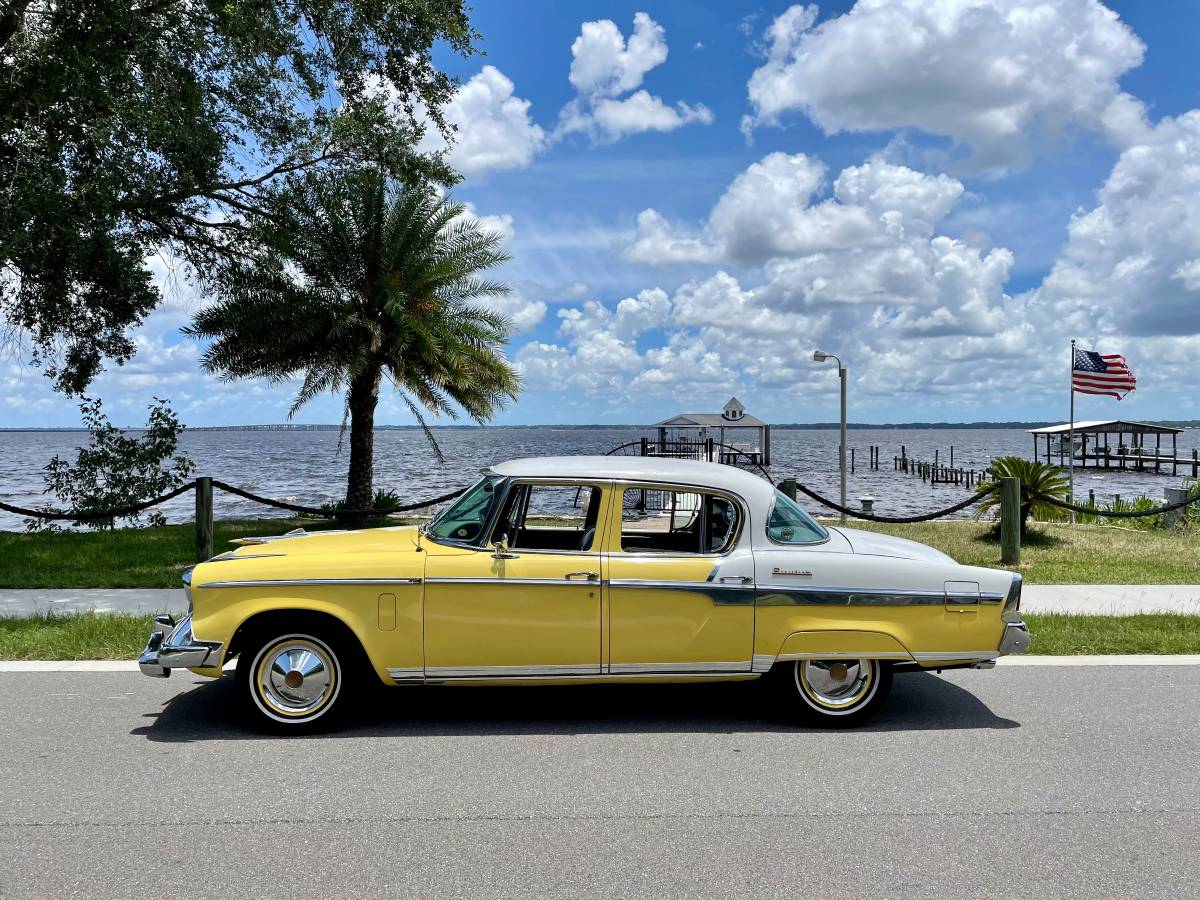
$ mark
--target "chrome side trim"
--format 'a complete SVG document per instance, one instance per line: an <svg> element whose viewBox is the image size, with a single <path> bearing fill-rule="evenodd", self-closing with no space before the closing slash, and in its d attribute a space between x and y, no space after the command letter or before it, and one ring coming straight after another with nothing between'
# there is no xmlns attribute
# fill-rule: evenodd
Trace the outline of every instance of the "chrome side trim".
<svg viewBox="0 0 1200 900"><path fill-rule="evenodd" d="M449 684L479 680L492 680L508 683L559 681L619 682L667 678L701 678L705 680L734 679L748 680L759 676L748 671L739 672L709 672L699 673L677 672L612 674L556 675L546 675L514 676L499 678L488 676L472 676L445 678L428 678L426 684Z"/></svg>
<svg viewBox="0 0 1200 900"><path fill-rule="evenodd" d="M751 671L758 673L764 673L769 672L773 665L776 658L774 654L754 654L752 661Z"/></svg>
<svg viewBox="0 0 1200 900"><path fill-rule="evenodd" d="M498 678L531 676L552 677L562 675L580 675L601 676L600 663L594 664L577 664L510 666L427 667L425 667L425 677L430 679L453 678Z"/></svg>
<svg viewBox="0 0 1200 900"><path fill-rule="evenodd" d="M426 579L426 584L473 584L488 585L497 587L509 585L550 586L570 585L578 587L585 586L596 586L602 583L597 580L590 580L586 581L564 578L519 578L497 577L433 577Z"/></svg>
<svg viewBox="0 0 1200 900"><path fill-rule="evenodd" d="M388 675L398 684L424 683L424 671L422 667L405 667L403 668L388 668Z"/></svg>
<svg viewBox="0 0 1200 900"><path fill-rule="evenodd" d="M706 595L716 605L754 605L756 597L756 591L753 585L727 584L709 581L665 581L649 579L610 579L607 583L610 588L617 589L681 591Z"/></svg>
<svg viewBox="0 0 1200 900"><path fill-rule="evenodd" d="M865 653L861 651L852 652L844 651L829 651L825 652L802 652L781 654L776 657L776 661L785 661L807 659L860 659L901 660L908 661L914 658L907 653L900 651L885 651Z"/></svg>
<svg viewBox="0 0 1200 900"><path fill-rule="evenodd" d="M864 588L791 584L768 584L758 586L759 605L767 606L790 605L836 605L903 606L924 605L937 606L944 605L948 599L960 598L973 604L995 605L1003 601L1004 595L996 593L948 594L943 590Z"/></svg>
<svg viewBox="0 0 1200 900"><path fill-rule="evenodd" d="M283 553L261 553L237 555L237 550L230 550L210 558L207 562L228 561L236 561L240 560L282 557L288 555Z"/></svg>
<svg viewBox="0 0 1200 900"><path fill-rule="evenodd" d="M220 581L208 582L196 587L215 588L229 588L275 586L345 585L395 585L399 584L414 585L421 584L424 579L418 578L310 578L306 579L269 579L234 581Z"/></svg>
<svg viewBox="0 0 1200 900"><path fill-rule="evenodd" d="M747 673L752 671L752 660L739 661L703 662L693 663L671 662L639 663L611 663L610 668L611 674L700 674L712 672L743 672Z"/></svg>

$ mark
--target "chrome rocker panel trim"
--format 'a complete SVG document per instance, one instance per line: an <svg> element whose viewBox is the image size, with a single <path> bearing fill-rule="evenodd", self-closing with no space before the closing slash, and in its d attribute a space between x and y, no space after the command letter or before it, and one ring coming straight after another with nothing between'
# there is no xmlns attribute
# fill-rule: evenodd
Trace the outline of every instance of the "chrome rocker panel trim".
<svg viewBox="0 0 1200 900"><path fill-rule="evenodd" d="M141 673L151 677L169 677L171 668L200 668L217 665L221 659L222 642L195 640L192 628L192 620L190 614L176 625L169 615L155 616L155 627L138 661Z"/></svg>

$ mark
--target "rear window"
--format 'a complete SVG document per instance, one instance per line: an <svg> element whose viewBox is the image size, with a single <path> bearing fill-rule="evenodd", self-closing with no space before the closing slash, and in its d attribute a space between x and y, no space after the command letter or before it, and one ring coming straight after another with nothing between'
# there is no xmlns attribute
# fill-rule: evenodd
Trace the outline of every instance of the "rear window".
<svg viewBox="0 0 1200 900"><path fill-rule="evenodd" d="M624 491L621 531L621 548L624 552L672 554L718 554L727 551L736 537L739 514L736 504L728 497L683 490L628 488Z"/></svg>

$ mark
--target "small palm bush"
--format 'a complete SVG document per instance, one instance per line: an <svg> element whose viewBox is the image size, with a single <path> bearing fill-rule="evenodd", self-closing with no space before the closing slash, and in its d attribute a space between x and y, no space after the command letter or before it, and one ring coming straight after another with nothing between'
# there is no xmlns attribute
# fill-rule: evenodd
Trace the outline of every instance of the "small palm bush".
<svg viewBox="0 0 1200 900"><path fill-rule="evenodd" d="M1028 460L1018 456L1008 456L995 458L987 468L988 479L979 485L980 491L998 483L1000 478L1015 477L1021 481L1020 520L1021 535L1025 535L1030 517L1036 515L1040 518L1055 518L1060 516L1061 510L1049 503L1034 498L1034 492L1066 499L1070 490L1066 473L1059 467L1042 462ZM999 509L1001 500L998 491L994 491L982 500L977 510L977 516L981 517L987 512Z"/></svg>

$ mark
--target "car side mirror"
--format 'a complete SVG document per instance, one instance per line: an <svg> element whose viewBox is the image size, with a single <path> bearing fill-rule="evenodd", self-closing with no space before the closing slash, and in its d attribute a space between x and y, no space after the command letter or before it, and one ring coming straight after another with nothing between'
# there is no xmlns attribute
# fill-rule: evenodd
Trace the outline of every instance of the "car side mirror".
<svg viewBox="0 0 1200 900"><path fill-rule="evenodd" d="M510 552L508 537L506 533L502 533L491 543L494 550L491 558L498 559L508 559L517 558L517 554Z"/></svg>

